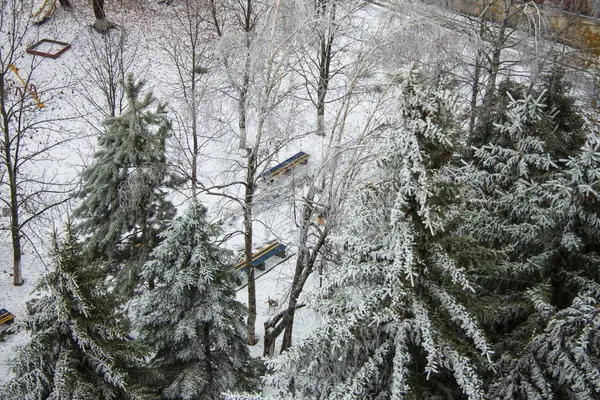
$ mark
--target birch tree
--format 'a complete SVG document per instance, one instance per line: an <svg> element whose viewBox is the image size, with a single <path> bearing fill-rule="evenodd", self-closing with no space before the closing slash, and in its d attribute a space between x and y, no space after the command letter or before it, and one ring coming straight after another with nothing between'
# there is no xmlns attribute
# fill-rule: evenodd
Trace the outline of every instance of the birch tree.
<svg viewBox="0 0 600 400"><path fill-rule="evenodd" d="M235 155L244 161L236 161L232 173L235 179L221 184L207 185L202 189L208 194L222 196L239 205L242 209L243 217L241 232L244 236L244 258L248 267L245 271L248 291L248 339L250 344L256 344L255 322L256 318L256 293L254 277L254 270L251 266L253 252L256 192L260 181L260 175L278 152L288 143L300 135L296 126L290 122L295 118L296 99L290 95L297 89L297 85L291 77L289 64L292 49L296 40L295 29L287 27L279 19L286 8L277 1L272 8L250 1L239 5L235 15L238 21L243 21L243 33L239 35L224 28L219 43L221 49L228 48L221 56L221 61L232 81L231 85L237 97L240 146L244 144L243 149ZM261 29L250 35L247 28L260 22ZM287 107L285 114L279 113Z"/></svg>

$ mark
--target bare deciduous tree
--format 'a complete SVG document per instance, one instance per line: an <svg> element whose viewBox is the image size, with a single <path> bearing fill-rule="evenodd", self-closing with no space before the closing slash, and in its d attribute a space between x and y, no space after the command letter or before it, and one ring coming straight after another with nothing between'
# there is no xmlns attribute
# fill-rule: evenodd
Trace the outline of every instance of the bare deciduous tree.
<svg viewBox="0 0 600 400"><path fill-rule="evenodd" d="M0 201L10 212L9 230L12 242L13 258L13 285L18 286L23 284L22 267L22 251L23 239L28 237L27 229L31 223L53 208L68 201L73 186L55 173L51 164L53 159L52 152L71 139L66 131L62 130L61 120L52 118L40 98L48 97L54 88L35 86L31 80L37 66L35 58L24 58L25 37L32 22L26 4L17 0L9 0L1 2L0 15L0 29L3 33L3 42L0 48L0 115L1 119L0 156ZM17 69L16 62L21 62L21 69ZM29 63L23 66L25 59Z"/></svg>

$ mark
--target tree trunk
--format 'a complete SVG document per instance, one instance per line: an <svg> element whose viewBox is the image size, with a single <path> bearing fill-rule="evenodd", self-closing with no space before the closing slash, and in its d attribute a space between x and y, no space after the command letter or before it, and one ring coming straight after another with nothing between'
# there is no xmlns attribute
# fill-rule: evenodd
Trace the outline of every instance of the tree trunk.
<svg viewBox="0 0 600 400"><path fill-rule="evenodd" d="M490 64L489 67L489 79L486 88L486 98L492 98L495 93L497 77L500 69L502 51L506 43L507 38L506 36L506 32L511 4L511 1L505 1L502 18L496 32L497 32L493 41L493 46Z"/></svg>
<svg viewBox="0 0 600 400"><path fill-rule="evenodd" d="M199 148L197 118L197 111L196 98L197 94L196 81L197 77L196 66L198 61L196 59L196 48L194 47L192 54L191 88L190 93L191 99L187 102L191 105L190 110L192 121L192 149L191 172L192 194L194 201L197 201L198 177L198 171L197 173L198 166Z"/></svg>
<svg viewBox="0 0 600 400"><path fill-rule="evenodd" d="M20 286L24 283L22 276L22 252L20 238L20 231L18 213L18 209L16 205L16 192L13 199L12 181L11 184L11 230L13 253L13 282L14 286Z"/></svg>
<svg viewBox="0 0 600 400"><path fill-rule="evenodd" d="M240 139L239 148L242 149L246 148L246 105L249 88L250 78L250 69L251 65L250 58L250 48L251 44L250 35L253 29L252 16L253 11L252 0L247 0L244 10L243 21L243 28L245 33L246 45L246 57L243 77L238 106L239 112L239 118L238 122L240 134Z"/></svg>
<svg viewBox="0 0 600 400"><path fill-rule="evenodd" d="M22 270L21 228L19 222L19 214L18 191L17 178L18 170L16 165L13 161L11 153L11 144L15 138L11 138L10 131L11 127L5 101L5 96L0 96L0 108L2 116L3 138L2 146L4 151L4 166L8 175L9 192L9 205L11 216L11 227L10 225L13 253L13 284L20 287L23 283ZM0 89L2 89L2 95L4 94L5 82L4 75L0 73ZM23 107L24 98L22 97L20 106Z"/></svg>
<svg viewBox="0 0 600 400"><path fill-rule="evenodd" d="M325 108L325 103L330 77L330 67L332 56L331 50L334 37L334 33L329 27L326 32L321 38L320 43L319 66L319 75L317 89L317 127L316 131L317 135L324 136L325 134L324 120ZM326 12L327 0L323 0L316 12L323 14ZM331 21L335 20L335 1L332 6L331 17Z"/></svg>
<svg viewBox="0 0 600 400"><path fill-rule="evenodd" d="M255 329L257 312L256 301L256 294L254 274L254 269L252 265L252 253L253 237L252 214L254 187L255 164L256 156L255 152L251 151L248 155L247 175L245 187L244 208L244 249L246 264L246 274L248 294L248 342L251 346L256 344L256 338Z"/></svg>
<svg viewBox="0 0 600 400"><path fill-rule="evenodd" d="M238 104L239 120L238 119L239 131L240 137L239 148L242 149L246 148L246 105L250 79L250 53L249 55L250 47L250 41L249 34L250 33L246 32L246 56L243 79L242 86L240 89L240 96Z"/></svg>
<svg viewBox="0 0 600 400"><path fill-rule="evenodd" d="M92 0L93 9L96 20L92 26L94 29L100 33L105 33L112 29L115 25L106 19L106 15L104 11L104 0Z"/></svg>
<svg viewBox="0 0 600 400"><path fill-rule="evenodd" d="M204 335L204 347L206 371L206 387L212 388L214 384L214 374L212 361L212 357L210 335L210 324L205 322L203 331Z"/></svg>
<svg viewBox="0 0 600 400"><path fill-rule="evenodd" d="M476 55L475 59L474 74L470 105L469 131L469 136L472 137L475 129L476 115L477 101L480 87L479 84L481 73L483 55L481 50L478 49ZM484 29L484 22L480 20L480 31L479 36L482 37Z"/></svg>
<svg viewBox="0 0 600 400"><path fill-rule="evenodd" d="M302 228L299 243L299 247L297 261L287 309L282 322L285 328L281 350L283 352L292 346L292 336L295 313L298 307L298 300L300 295L309 276L313 272L317 256L325 242L328 232L326 227L321 231L318 240L310 253L308 246L308 231L312 225L313 211L312 200L314 195L311 191L311 195L307 196L307 201L303 207L303 217Z"/></svg>
<svg viewBox="0 0 600 400"><path fill-rule="evenodd" d="M93 10L96 20L102 20L106 19L106 15L104 11L104 0L92 0Z"/></svg>

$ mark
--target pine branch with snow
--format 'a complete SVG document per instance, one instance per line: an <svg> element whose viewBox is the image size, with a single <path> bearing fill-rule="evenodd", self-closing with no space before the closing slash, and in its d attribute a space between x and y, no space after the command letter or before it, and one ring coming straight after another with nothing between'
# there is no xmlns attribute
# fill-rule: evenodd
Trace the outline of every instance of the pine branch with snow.
<svg viewBox="0 0 600 400"><path fill-rule="evenodd" d="M166 399L218 399L223 392L238 390L255 390L258 383L258 363L250 357L246 344L245 307L235 299L236 272L230 264L229 254L213 243L218 230L206 221L206 208L194 202L182 216L175 219L163 234L163 242L151 253L151 258L142 268L142 277L155 280L157 286L136 299L136 311L135 324L139 334L138 339L153 350L153 355L149 362L149 368L157 375L153 388Z"/></svg>
<svg viewBox="0 0 600 400"><path fill-rule="evenodd" d="M53 257L53 269L41 278L37 289L47 294L30 302L31 315L17 326L31 335L30 341L19 349L11 365L15 376L7 385L3 398L16 399L128 399L141 398L142 392L136 385L131 373L141 368L144 355L143 349L129 337L129 326L105 280L106 272L101 264L90 264L86 262L79 244L68 227L65 239L59 242L55 236L55 249Z"/></svg>
<svg viewBox="0 0 600 400"><path fill-rule="evenodd" d="M442 239L447 215L451 214L456 201L456 186L447 178L459 131L454 121L458 110L456 98L444 82L426 83L415 70L403 74L398 91L398 110L378 148L378 166L384 179L361 190L348 205L347 224L336 240L342 254L342 266L331 273L315 305L323 318L322 326L289 351L268 362L269 372L265 382L277 388L282 398L349 399L418 398L444 393L462 394L471 399L483 399L484 388L476 366L488 363L492 352L477 322L455 294L472 291L467 269L461 264L456 264Z"/></svg>

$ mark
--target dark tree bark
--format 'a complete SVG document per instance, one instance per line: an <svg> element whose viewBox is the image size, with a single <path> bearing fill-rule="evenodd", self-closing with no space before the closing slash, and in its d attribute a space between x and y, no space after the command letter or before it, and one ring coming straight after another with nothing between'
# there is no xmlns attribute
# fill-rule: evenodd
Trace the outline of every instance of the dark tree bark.
<svg viewBox="0 0 600 400"><path fill-rule="evenodd" d="M256 155L254 151L250 151L248 155L246 186L244 201L244 251L246 262L246 272L248 295L248 318L247 322L248 330L248 341L249 345L256 345L256 336L255 329L257 313L255 281L254 276L254 268L252 265L252 250L253 240L252 213L254 189L254 182L256 167Z"/></svg>
<svg viewBox="0 0 600 400"><path fill-rule="evenodd" d="M106 15L104 11L104 0L92 0L93 9L96 20L101 20L106 19Z"/></svg>
<svg viewBox="0 0 600 400"><path fill-rule="evenodd" d="M94 29L100 33L106 33L111 29L116 26L106 19L106 15L104 9L104 0L92 0L93 9L96 20L92 26Z"/></svg>

